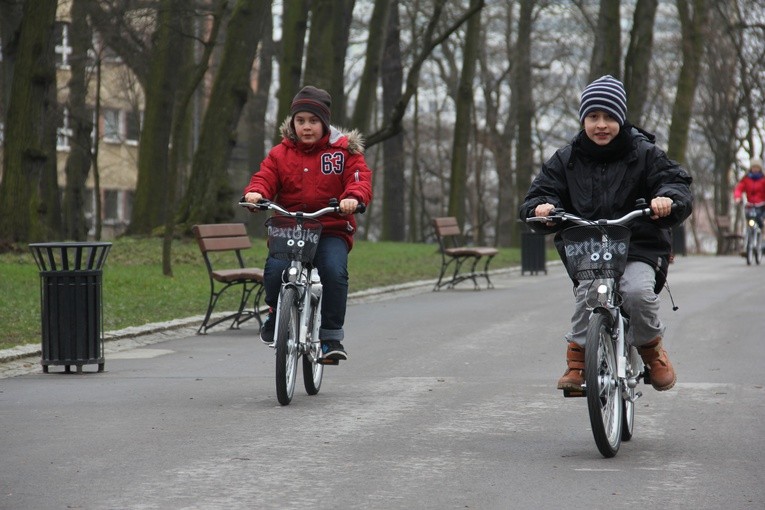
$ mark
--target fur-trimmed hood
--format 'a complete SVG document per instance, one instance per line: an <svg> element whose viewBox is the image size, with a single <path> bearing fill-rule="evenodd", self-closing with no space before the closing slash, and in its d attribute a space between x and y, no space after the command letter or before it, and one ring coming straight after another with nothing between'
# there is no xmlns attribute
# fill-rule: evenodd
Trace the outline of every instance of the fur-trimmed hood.
<svg viewBox="0 0 765 510"><path fill-rule="evenodd" d="M365 148L363 135L356 129L346 131L342 128L330 126L329 145L347 146L347 150L352 154L358 154L363 155ZM280 127L281 136L294 144L298 144L298 138L292 126L292 117L288 116L283 122Z"/></svg>

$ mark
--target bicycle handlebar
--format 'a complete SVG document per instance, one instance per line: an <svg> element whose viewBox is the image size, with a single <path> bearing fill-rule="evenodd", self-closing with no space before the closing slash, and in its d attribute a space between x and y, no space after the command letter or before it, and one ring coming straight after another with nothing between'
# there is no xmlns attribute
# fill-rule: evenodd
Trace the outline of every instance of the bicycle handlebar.
<svg viewBox="0 0 765 510"><path fill-rule="evenodd" d="M634 210L617 219L608 219L588 220L574 214L568 213L561 209L555 209L551 215L542 217L531 217L526 219L526 222L557 222L570 221L578 225L623 225L636 218L643 216L649 216L653 214L651 208L647 207ZM673 203L673 208L676 206Z"/></svg>
<svg viewBox="0 0 765 510"><path fill-rule="evenodd" d="M285 216L313 219L329 213L340 213L339 202L335 199L330 200L330 205L311 213L299 211L291 212L279 205L269 200L262 199L256 203L252 203L244 201L241 201L237 204L248 209L271 210ZM360 202L356 209L355 213L363 214L366 209L366 205Z"/></svg>
<svg viewBox="0 0 765 510"><path fill-rule="evenodd" d="M526 222L560 223L564 221L570 221L578 225L624 225L635 218L654 215L652 209L648 207L645 201L641 199L636 202L636 209L619 218L613 219L606 219L588 220L559 208L554 209L551 215L542 217L531 217L526 219ZM680 205L674 201L671 206L672 211Z"/></svg>

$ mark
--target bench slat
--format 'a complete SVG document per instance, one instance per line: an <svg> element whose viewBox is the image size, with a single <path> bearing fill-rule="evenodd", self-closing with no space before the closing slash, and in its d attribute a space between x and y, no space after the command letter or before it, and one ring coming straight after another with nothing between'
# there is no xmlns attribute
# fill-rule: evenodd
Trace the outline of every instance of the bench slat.
<svg viewBox="0 0 765 510"><path fill-rule="evenodd" d="M248 236L243 237L215 237L201 238L197 241L202 251L223 251L247 249L251 248L252 244Z"/></svg>
<svg viewBox="0 0 765 510"><path fill-rule="evenodd" d="M248 236L244 223L230 223L228 224L211 224L195 225L193 229L196 236L204 238L213 237Z"/></svg>

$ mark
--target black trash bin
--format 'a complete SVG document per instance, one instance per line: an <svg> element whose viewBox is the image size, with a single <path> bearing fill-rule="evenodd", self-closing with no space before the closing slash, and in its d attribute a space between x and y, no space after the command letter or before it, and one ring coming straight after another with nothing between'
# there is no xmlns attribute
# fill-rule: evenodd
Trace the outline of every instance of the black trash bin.
<svg viewBox="0 0 765 510"><path fill-rule="evenodd" d="M685 233L685 227L683 223L672 228L672 250L675 255L681 255L686 256L687 254L686 242Z"/></svg>
<svg viewBox="0 0 765 510"><path fill-rule="evenodd" d="M49 365L64 365L66 372L71 372L71 366L76 366L77 372L81 372L84 364L98 364L98 371L102 372L104 368L102 326L102 269L111 246L109 242L68 242L64 243L35 243L29 245L40 272L41 284L42 356L43 371L47 373Z"/></svg>
<svg viewBox="0 0 765 510"><path fill-rule="evenodd" d="M521 233L521 274L524 275L527 271L531 274L536 274L542 271L547 275L546 264L546 258L545 235L527 231Z"/></svg>

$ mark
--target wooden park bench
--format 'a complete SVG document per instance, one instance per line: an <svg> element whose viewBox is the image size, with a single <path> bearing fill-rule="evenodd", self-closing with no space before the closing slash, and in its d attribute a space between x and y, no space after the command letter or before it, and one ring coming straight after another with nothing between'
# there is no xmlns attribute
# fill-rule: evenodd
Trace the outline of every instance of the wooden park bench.
<svg viewBox="0 0 765 510"><path fill-rule="evenodd" d="M264 291L264 276L263 269L254 267L246 267L242 253L253 246L243 223L231 223L229 224L208 224L196 225L192 228L205 262L210 282L210 296L205 317L197 333L205 335L208 329L222 322L233 319L230 329L237 329L242 323L254 318L262 325L259 308L262 295ZM234 287L242 289L237 311L210 322L211 315L219 299L224 292ZM250 311L245 309L254 291L253 307Z"/></svg>
<svg viewBox="0 0 765 510"><path fill-rule="evenodd" d="M438 280L434 287L434 292L444 287L452 288L459 283L468 279L473 281L475 290L480 289L477 278L482 277L486 279L488 288L494 288L487 270L492 259L498 252L497 248L478 246L467 246L458 223L456 217L439 217L432 220L437 239L439 243L442 263ZM477 270L478 264L483 258L484 262L482 270ZM461 271L464 263L469 263L469 270ZM453 266L450 277L445 277L451 266Z"/></svg>
<svg viewBox="0 0 765 510"><path fill-rule="evenodd" d="M732 230L732 224L730 216L725 215L717 217L717 225L722 246L718 251L721 254L738 254L743 251L743 243L744 239L743 235L737 233Z"/></svg>

